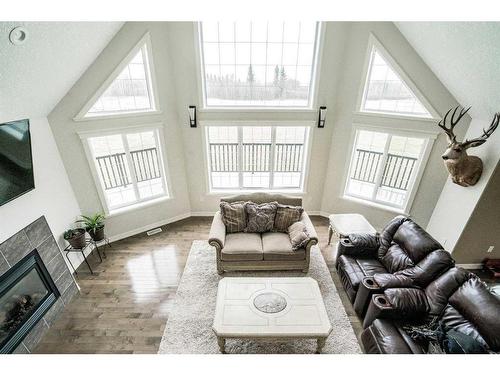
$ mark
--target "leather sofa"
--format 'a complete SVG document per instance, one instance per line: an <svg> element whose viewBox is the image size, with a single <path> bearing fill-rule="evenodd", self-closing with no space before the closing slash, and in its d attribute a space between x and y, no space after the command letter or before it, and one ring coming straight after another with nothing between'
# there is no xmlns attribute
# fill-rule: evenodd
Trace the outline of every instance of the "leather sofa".
<svg viewBox="0 0 500 375"><path fill-rule="evenodd" d="M352 234L345 238L341 238L339 242L336 267L343 285L351 302L358 316L363 317L373 294L380 293L385 289L391 287L406 287L411 286L424 287L441 274L455 264L449 253L421 227L410 219L404 216L398 216L391 220L380 234Z"/></svg>
<svg viewBox="0 0 500 375"><path fill-rule="evenodd" d="M476 276L470 272L460 268L453 267L443 274L428 284L427 288L388 288L381 294L373 294L363 325L365 329L361 335L361 341L366 353L399 353L403 354L422 353L427 352L427 342L414 340L402 327L404 326L420 325L434 321L442 324L446 330L454 329L474 339L490 352L500 352L500 298L489 291L483 282Z"/></svg>
<svg viewBox="0 0 500 375"><path fill-rule="evenodd" d="M209 244L215 247L217 270L220 275L225 271L288 270L300 270L308 273L310 260L310 250L312 246L318 243L318 238L314 227L307 213L303 212L300 220L304 223L310 238L304 249L293 251L289 235L281 232L247 233L242 232L226 234L226 229L219 210L215 215L212 224L209 237ZM250 201L258 204L270 202L277 202L285 205L302 206L302 199L279 194L255 193L221 198L221 201L229 202Z"/></svg>

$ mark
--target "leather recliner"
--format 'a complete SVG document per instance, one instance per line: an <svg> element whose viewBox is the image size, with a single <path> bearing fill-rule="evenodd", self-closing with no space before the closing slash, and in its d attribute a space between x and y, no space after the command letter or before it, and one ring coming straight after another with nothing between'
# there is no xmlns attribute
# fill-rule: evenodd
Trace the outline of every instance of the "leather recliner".
<svg viewBox="0 0 500 375"><path fill-rule="evenodd" d="M403 353L408 354L425 352L427 343L414 341L403 328L404 326L418 325L436 321L444 326L445 330L454 329L473 338L487 350L494 352L500 351L500 298L492 294L478 277L464 269L453 267L430 283L425 289L415 288L389 288L382 293L373 295L363 325L365 329L361 335L361 341L366 353Z"/></svg>
<svg viewBox="0 0 500 375"><path fill-rule="evenodd" d="M351 234L346 238L342 238L339 242L336 267L344 287L350 300L354 305L354 309L359 316L364 316L372 294L382 292L385 288L411 286L425 287L433 280L455 264L449 253L423 229L409 218L402 216L398 216L389 222L380 235L366 234Z"/></svg>

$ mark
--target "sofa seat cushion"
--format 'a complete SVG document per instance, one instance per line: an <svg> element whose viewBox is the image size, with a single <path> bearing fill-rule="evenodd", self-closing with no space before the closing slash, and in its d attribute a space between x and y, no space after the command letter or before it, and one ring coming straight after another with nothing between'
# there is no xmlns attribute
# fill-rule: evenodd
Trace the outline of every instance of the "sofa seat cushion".
<svg viewBox="0 0 500 375"><path fill-rule="evenodd" d="M263 251L261 235L257 233L234 233L226 235L224 249L223 247L221 257L223 261L246 261L263 260Z"/></svg>
<svg viewBox="0 0 500 375"><path fill-rule="evenodd" d="M287 233L275 232L267 232L262 234L262 240L263 254L264 260L281 260L285 261L296 260L305 260L305 250L301 249L294 251L292 250L292 246L289 235Z"/></svg>
<svg viewBox="0 0 500 375"><path fill-rule="evenodd" d="M379 273L387 273L387 271L383 265L376 259L362 258L356 258L342 254L337 261L337 268L342 282L351 301L354 302L357 291L362 280L366 276L372 276Z"/></svg>

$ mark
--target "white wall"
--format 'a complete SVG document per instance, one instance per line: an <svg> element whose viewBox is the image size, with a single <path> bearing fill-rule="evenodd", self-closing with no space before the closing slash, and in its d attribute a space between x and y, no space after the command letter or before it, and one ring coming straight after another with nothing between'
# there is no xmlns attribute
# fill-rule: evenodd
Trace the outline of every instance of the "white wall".
<svg viewBox="0 0 500 375"><path fill-rule="evenodd" d="M343 180L346 172L351 145L352 123L372 124L376 122L369 116L356 116L358 98L363 78L363 73L369 35L373 33L428 100L438 112L445 113L450 107L459 105L402 36L395 26L389 22L350 22L344 50L334 52L342 54L343 63L338 74L341 77L337 86L331 88L337 100L335 111L329 113L330 125L334 127L328 167L325 172L325 184L322 205L322 210L331 213L346 213L355 212L363 214L377 229L381 229L397 213L365 205L342 198L344 189ZM425 226L430 216L446 178L440 155L445 146L445 137L441 136L436 139L412 206L409 213L419 224ZM433 122L392 120L378 119L377 124L389 126L404 126L409 129L433 131L436 127Z"/></svg>
<svg viewBox="0 0 500 375"><path fill-rule="evenodd" d="M159 22L144 23L140 22L130 22L125 24L94 62L48 116L48 118L82 213L86 214L104 211L103 210L84 150L77 132L84 130L100 130L126 126L162 122L164 129L168 168L171 183L170 190L172 198L157 204L108 218L106 230L111 239L115 239L131 235L188 215L190 211L182 137L178 124L176 110L176 94L173 81L175 75L170 62L170 54L176 54L175 50L169 48L168 32L165 23ZM122 118L76 122L73 119L90 98L121 61L147 31L150 31L153 53L153 59L156 75L161 114Z"/></svg>
<svg viewBox="0 0 500 375"><path fill-rule="evenodd" d="M0 243L19 231L44 214L53 233L61 248L67 245L62 237L62 233L72 225L80 213L79 208L65 170L50 128L46 118L30 119L30 124L35 184L35 189L0 207Z"/></svg>
<svg viewBox="0 0 500 375"><path fill-rule="evenodd" d="M191 209L195 213L212 213L217 210L220 194L209 194L206 178L206 165L203 152L203 132L201 126L195 129L189 128L187 110L188 105L196 105L199 110L202 106L199 93L199 67L197 63L196 49L198 48L193 22L167 22L170 49L177 52L171 54L172 64L175 74L175 90L177 98L177 109L179 125L182 130L184 145ZM341 61L347 23L329 23L326 28L324 47L322 53L323 57L321 66L317 105L326 105L333 113L337 94L334 89L338 76L338 69ZM333 124L329 116L325 129L312 128L312 136L310 166L307 178L306 192L303 196L303 204L307 210L319 212L321 208L321 200L323 193L323 178L327 166L333 128ZM255 120L262 121L295 121L300 120L317 122L317 110L289 112L278 111L266 112L239 111L227 112L211 110L198 112L198 120L227 121Z"/></svg>
<svg viewBox="0 0 500 375"><path fill-rule="evenodd" d="M452 252L456 245L487 184L500 158L500 132L498 129L482 146L468 150L470 155L475 155L480 157L483 162L483 171L482 176L476 185L469 187L463 187L453 183L450 178L448 178L433 212L428 224L427 229L431 235L435 237L444 247L448 251ZM488 128L490 121L473 120L470 125L465 138L472 138L482 135L482 128ZM474 244L471 244L471 251L473 251Z"/></svg>
<svg viewBox="0 0 500 375"><path fill-rule="evenodd" d="M380 22L353 23L349 22L325 22L324 40L320 58L320 78L315 109L295 112L271 111L262 112L240 111L202 111L199 92L199 68L197 64L197 41L193 22L158 22L153 23L126 23L120 31L86 72L49 115L49 121L82 212L89 213L102 210L81 142L76 133L81 130L97 130L127 125L161 121L165 124L165 139L174 199L155 205L108 219L108 233L113 237L129 235L161 223L191 214L213 213L217 208L220 195L208 194L202 127L190 128L188 122L187 107L194 104L199 108L198 120L227 121L255 120L264 121L289 121L294 120L317 121L317 106L326 105L328 109L326 129L313 128L311 153L306 187L303 196L305 208L311 212L337 213L354 212L362 213L379 229L396 214L342 199L343 180L357 99L360 87L369 34L373 32L440 113L458 104L415 52L392 23ZM151 33L154 59L162 114L119 119L76 122L72 120L130 49L148 29ZM440 157L446 143L442 135L435 143L410 214L422 225L426 225L446 179L446 175ZM416 121L412 125L435 129L434 124Z"/></svg>

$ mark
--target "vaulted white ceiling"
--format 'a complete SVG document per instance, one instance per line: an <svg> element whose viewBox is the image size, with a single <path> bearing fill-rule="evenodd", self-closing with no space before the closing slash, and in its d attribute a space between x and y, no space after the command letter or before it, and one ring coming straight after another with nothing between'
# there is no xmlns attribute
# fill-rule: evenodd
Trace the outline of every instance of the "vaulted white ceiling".
<svg viewBox="0 0 500 375"><path fill-rule="evenodd" d="M471 117L484 120L491 120L494 113L500 111L500 22L397 22L396 25L408 41L446 87L463 106L473 106L470 111Z"/></svg>
<svg viewBox="0 0 500 375"><path fill-rule="evenodd" d="M23 118L46 116L79 78L122 26L123 22L0 22L0 122ZM15 26L24 26L28 32L28 37L25 43L21 45L13 45L9 40L9 33Z"/></svg>

